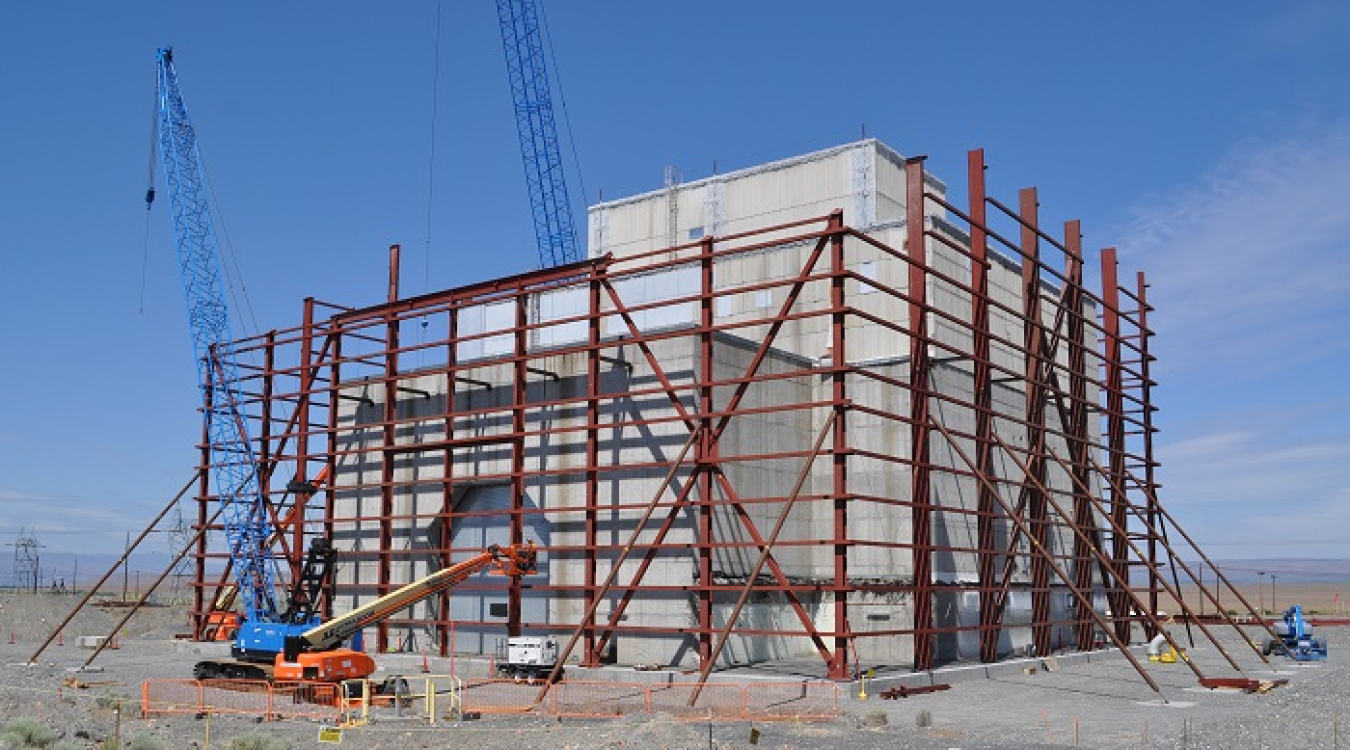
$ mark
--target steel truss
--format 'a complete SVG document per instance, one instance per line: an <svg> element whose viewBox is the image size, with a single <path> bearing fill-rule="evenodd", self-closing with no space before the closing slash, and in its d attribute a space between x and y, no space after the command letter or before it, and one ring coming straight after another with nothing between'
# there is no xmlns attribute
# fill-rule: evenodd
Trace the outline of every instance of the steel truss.
<svg viewBox="0 0 1350 750"><path fill-rule="evenodd" d="M525 621L520 580L495 583L508 596L507 630L571 634L583 665L600 664L617 636L687 637L706 675L732 636L806 638L832 679L853 674L858 644L877 639L908 639L915 671L937 666L940 638L975 637L981 661L997 661L1014 591L1030 594L1030 650L1038 654L1110 643L1127 652L1132 625L1171 636L1157 617L1164 603L1194 615L1179 599L1181 573L1221 610L1179 553L1204 556L1158 501L1147 284L1143 273L1122 287L1114 248L1100 252L1100 290L1086 286L1079 222L1066 222L1059 238L1040 223L1036 190L1020 191L1015 209L986 194L983 151L969 153L967 206L959 207L931 188L921 159L907 161L904 244L897 249L845 225L842 212L630 256L600 258L400 300L394 247L388 303L357 309L306 299L301 326L237 342L243 389L265 490L295 578L308 535L332 535L337 524L369 523L372 543L342 552L342 560L371 562L378 573L371 594L389 592L409 551L395 545L396 524L411 522L439 530L430 552L451 565L450 530L466 514L455 505L465 487L488 480L510 485L511 506L483 512L520 544L531 518L567 518L576 530L567 541L540 547L551 559L581 564L581 578L533 586L576 605L577 616L557 622ZM723 264L767 252L800 260L790 272L731 288L720 283ZM693 621L626 624L625 611L645 599L674 592L689 596ZM388 620L378 628L377 649L393 648L392 628L430 627L440 654L451 650L449 595L441 596L436 616ZM732 449L729 434L780 423L810 424L790 450ZM907 621L863 629L850 622L850 603L884 593L906 602ZM196 550L195 611L200 635L221 581L207 575L208 561L223 557L202 536ZM901 367L881 367L853 356L849 337L873 330L899 343ZM678 271L698 280L690 289L638 301L626 291L636 279ZM943 621L934 607L939 596L965 594L978 601L978 622ZM611 442L617 430L638 431L652 444L645 460L614 460ZM565 481L580 488L581 503L526 505L525 495ZM797 481L773 493L740 480L746 467L768 465ZM749 627L736 617L751 596L780 607L778 625ZM778 303L731 319L717 313L722 300L765 292ZM907 563L890 578L856 572L862 556L898 553ZM907 535L886 537L859 522L886 512L907 518ZM693 579L677 582L652 577L652 568L672 558L692 559ZM903 268L894 284L858 272L864 254ZM973 579L939 580L935 559L972 559ZM397 512L397 498L416 491L440 496L434 512ZM539 313L544 295L566 292L585 304L551 317ZM462 458L474 450L502 457L486 473L463 474ZM878 491L861 478L884 472L906 477L905 491ZM783 382L819 385L808 400L769 398ZM793 336L822 343L819 356L778 356ZM886 316L857 300L859 284L905 313ZM466 315L490 307L511 319L498 327L469 326ZM906 437L888 451L863 435L878 424ZM1016 295L995 292L990 275L999 264L1019 285ZM342 494L378 498L371 511L339 512ZM209 527L215 498L202 480L197 528ZM789 515L806 508L817 521L808 535L791 531ZM794 573L784 559L816 555L818 576ZM440 467L422 478L400 475L397 466L411 460ZM652 315L689 310L684 325L653 327ZM972 528L968 541L934 531L954 524ZM355 463L379 467L378 478L343 470ZM995 404L1010 392L1020 396L1020 410ZM1072 607L1054 615L1055 594L1071 597ZM735 346L743 353L732 371L722 355ZM379 413L358 423L348 418L359 407ZM432 416L402 407L436 403ZM742 555L732 574L726 556ZM953 488L974 491L969 504ZM953 371L967 384L950 387Z"/></svg>

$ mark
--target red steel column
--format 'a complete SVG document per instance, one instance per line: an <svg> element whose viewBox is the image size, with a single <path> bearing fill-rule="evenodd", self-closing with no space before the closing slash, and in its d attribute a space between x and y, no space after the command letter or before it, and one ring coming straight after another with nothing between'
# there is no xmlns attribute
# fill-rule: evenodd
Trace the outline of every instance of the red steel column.
<svg viewBox="0 0 1350 750"><path fill-rule="evenodd" d="M328 479L326 483L323 526L325 538L332 540L334 536L337 471L337 457L341 371L342 349L342 330L337 322L330 320L328 333L331 342L328 348L330 360L328 377L327 404L328 402L326 470ZM332 618L333 596L324 597L324 616L327 620ZM310 391L312 398L314 385L312 382ZM331 585L336 587L336 580Z"/></svg>
<svg viewBox="0 0 1350 750"><path fill-rule="evenodd" d="M1153 452L1153 437L1156 430L1153 423L1153 406L1151 400L1151 357L1148 345L1153 334L1149 328L1148 317L1147 285L1145 275L1142 271L1137 273L1138 323L1138 345L1140 357L1139 376L1141 383L1140 391L1143 451L1143 463L1148 541L1150 605L1154 613L1160 611L1159 597L1158 538L1160 523L1155 472L1156 465Z"/></svg>
<svg viewBox="0 0 1350 750"><path fill-rule="evenodd" d="M444 425L446 445L442 452L441 508L438 515L440 535L435 541L441 569L449 567L453 562L450 549L453 527L454 473L454 450L451 444L455 437L455 417L457 406L457 344L459 307L451 307L447 312L446 381L444 400ZM451 615L450 603L453 592L448 590L439 595L437 604L439 652L443 656L448 655L451 649L449 620Z"/></svg>
<svg viewBox="0 0 1350 750"><path fill-rule="evenodd" d="M906 160L906 213L910 348L911 485L911 548L914 579L914 667L915 671L931 669L934 663L933 583L932 579L929 395L930 391L926 288L927 266L924 203L924 158L920 157Z"/></svg>
<svg viewBox="0 0 1350 750"><path fill-rule="evenodd" d="M1045 494L1041 488L1045 486L1045 364L1043 355L1044 333L1041 317L1039 237L1038 232L1038 201L1036 188L1027 188L1019 191L1020 234L1022 255L1021 270L1023 305L1023 336L1025 371L1025 408L1028 476L1022 490L1027 493L1028 520L1032 536L1030 544L1042 550L1050 551L1049 519ZM1032 630L1037 655L1048 654L1052 651L1050 617L1050 569L1048 559L1032 550L1031 558Z"/></svg>
<svg viewBox="0 0 1350 750"><path fill-rule="evenodd" d="M379 532L377 555L377 596L383 596L391 591L392 539L392 521L396 454L392 451L396 440L398 357L397 351L400 346L400 327L395 313L391 311L386 315L385 370L383 377L382 436ZM388 295L391 303L398 299L398 290L400 259L400 247L394 244L390 249ZM377 624L377 652L387 652L389 625L386 619Z"/></svg>
<svg viewBox="0 0 1350 750"><path fill-rule="evenodd" d="M851 587L848 575L849 523L848 441L846 411L843 405L847 396L846 367L845 259L844 228L842 213L834 212L829 220L831 263L831 364L833 371L831 377L832 397L835 422L831 456L832 461L833 549L834 642L831 675L847 671L848 646L852 636L848 615L848 593Z"/></svg>
<svg viewBox="0 0 1350 750"><path fill-rule="evenodd" d="M1088 489L1091 485L1091 469L1089 453L1087 386L1090 376L1087 369L1086 328L1084 305L1082 239L1080 222L1074 220L1065 223L1065 270L1066 284L1064 303L1068 308L1066 320L1067 327L1069 398L1069 424L1063 425L1073 477L1074 522L1087 536L1074 535L1074 586L1090 597L1093 586L1093 545L1100 549L1100 534ZM1090 650L1095 639L1095 622L1090 613L1080 609L1074 617L1076 645L1079 650Z"/></svg>
<svg viewBox="0 0 1350 750"><path fill-rule="evenodd" d="M711 237L705 237L700 244L701 291L699 305L701 331L699 335L700 361L698 390L700 434L695 447L696 477L698 492L698 555L699 577L698 598L699 638L698 651L701 664L711 657L714 626L713 619L712 569L713 535L713 473L717 458L717 444L712 440L713 424L712 415L714 408L712 383L714 379L713 313L712 298L714 284Z"/></svg>
<svg viewBox="0 0 1350 750"><path fill-rule="evenodd" d="M311 427L311 406L314 375L311 371L313 355L314 309L314 299L310 297L304 300L302 329L300 340L297 405L295 479L302 482L309 481L307 461L310 447L309 435ZM308 493L299 492L291 494L291 499L294 504L294 526L292 530L292 581L299 581L305 553L304 541L306 506L309 499Z"/></svg>
<svg viewBox="0 0 1350 750"><path fill-rule="evenodd" d="M600 360L601 326L601 283L592 275L588 287L588 340L586 388L586 446L584 530L584 566L583 613L590 612L597 595L597 572L596 547L598 543L599 459L599 438L601 378ZM592 617L585 625L583 637L582 666L598 666L601 656L595 653L596 639L593 627L595 623Z"/></svg>
<svg viewBox="0 0 1350 750"><path fill-rule="evenodd" d="M206 529L211 515L208 506L210 502L210 434L208 421L211 410L211 389L203 388L205 403L199 449L197 521L193 529L199 531ZM205 578L208 534L203 532L197 538L194 556L193 628L194 638L200 640L203 636L205 628L209 625L207 613L215 607L215 590L211 594L211 601L207 601L206 589L208 585Z"/></svg>
<svg viewBox="0 0 1350 750"><path fill-rule="evenodd" d="M264 336L263 353L263 365L260 377L260 412L259 431L257 437L257 480L260 494L266 504L272 505L271 482L275 469L272 453L272 401L275 377L275 353L276 331L270 331ZM287 561L292 581L299 577L300 569L293 554Z"/></svg>
<svg viewBox="0 0 1350 750"><path fill-rule="evenodd" d="M973 396L978 471L989 480L978 483L977 550L979 578L980 661L988 663L997 662L1001 615L997 610L999 599L997 592L996 507L993 488L995 483L992 400L988 273L987 218L984 152L980 149L968 153L968 182L970 221L972 321Z"/></svg>
<svg viewBox="0 0 1350 750"><path fill-rule="evenodd" d="M1121 358L1120 294L1118 283L1118 267L1115 248L1106 248L1101 255L1104 342L1103 363L1105 370L1105 405L1107 421L1107 446L1109 457L1110 510L1117 529L1128 530L1129 513L1128 500L1125 494L1125 431L1123 385L1123 365ZM1109 597L1116 634L1123 641L1127 640L1130 632L1129 595L1122 584L1114 584ZM1117 581L1128 581L1129 570L1128 541L1124 534L1118 531L1112 534L1111 558Z"/></svg>
<svg viewBox="0 0 1350 750"><path fill-rule="evenodd" d="M527 367L528 343L528 294L518 289L513 301L515 312L513 378L511 413L512 445L510 486L511 486L510 544L517 545L524 542L524 499L527 489L525 480L526 422L526 412L528 397ZM509 636L517 636L521 634L522 610L522 584L520 576L510 576L508 584L508 615L507 630Z"/></svg>

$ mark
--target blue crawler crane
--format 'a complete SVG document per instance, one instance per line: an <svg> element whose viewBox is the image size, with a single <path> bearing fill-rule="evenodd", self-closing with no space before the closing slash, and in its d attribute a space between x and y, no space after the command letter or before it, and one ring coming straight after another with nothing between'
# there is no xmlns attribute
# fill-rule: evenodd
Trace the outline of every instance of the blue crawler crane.
<svg viewBox="0 0 1350 750"><path fill-rule="evenodd" d="M249 435L224 290L223 273L209 209L197 141L179 86L171 48L163 47L157 53L156 123L158 144L172 210L177 249L209 441L210 483L221 505L221 517L243 617L236 634L232 654L238 661L219 666L204 662L197 667L198 677L266 678L268 672L256 663L268 664L284 649L285 638L298 635L320 623L312 608L297 612L279 606L274 571L273 532L259 482L258 461ZM154 199L153 187L146 194L147 205Z"/></svg>
<svg viewBox="0 0 1350 750"><path fill-rule="evenodd" d="M1285 655L1297 661L1319 661L1327 659L1328 652L1326 640L1313 637L1313 626L1304 619L1300 605L1294 605L1285 611L1281 621L1274 624L1274 630L1279 639L1270 639L1262 649L1263 654L1268 655L1272 653Z"/></svg>

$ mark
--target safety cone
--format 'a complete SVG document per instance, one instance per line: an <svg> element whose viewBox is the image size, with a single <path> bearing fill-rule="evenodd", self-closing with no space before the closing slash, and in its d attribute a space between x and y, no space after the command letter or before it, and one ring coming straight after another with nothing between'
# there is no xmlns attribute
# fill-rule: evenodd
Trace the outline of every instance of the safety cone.
<svg viewBox="0 0 1350 750"><path fill-rule="evenodd" d="M63 633L60 631L58 631L57 638L57 646L63 646Z"/></svg>
<svg viewBox="0 0 1350 750"><path fill-rule="evenodd" d="M422 665L421 669L422 673L426 674L430 672L427 654L423 651L422 658Z"/></svg>

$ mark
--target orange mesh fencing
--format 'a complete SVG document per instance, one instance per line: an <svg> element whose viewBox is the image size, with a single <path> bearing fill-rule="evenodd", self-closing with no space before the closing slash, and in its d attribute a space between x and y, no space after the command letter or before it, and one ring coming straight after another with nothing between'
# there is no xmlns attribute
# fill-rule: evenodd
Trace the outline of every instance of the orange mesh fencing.
<svg viewBox="0 0 1350 750"><path fill-rule="evenodd" d="M569 717L615 717L636 713L650 712L650 698L646 685L639 684L580 681L566 681L553 686L549 695L551 700L548 710L555 715Z"/></svg>
<svg viewBox="0 0 1350 750"><path fill-rule="evenodd" d="M838 718L840 714L840 689L837 684L818 682L797 682L793 683L767 683L748 685L744 687L744 702L745 718L756 720L817 720Z"/></svg>
<svg viewBox="0 0 1350 750"><path fill-rule="evenodd" d="M514 713L523 713L533 711L542 685L510 680L487 679L481 680L467 681L462 689L463 710L467 713L474 712L491 714Z"/></svg>
<svg viewBox="0 0 1350 750"><path fill-rule="evenodd" d="M159 680L147 680L142 683L142 716L148 718L157 714L187 713L192 714L201 712L202 700L202 685L194 680L181 680L161 679Z"/></svg>
<svg viewBox="0 0 1350 750"><path fill-rule="evenodd" d="M273 717L284 719L319 719L336 721L339 716L338 693L340 686L330 683L304 682L278 682L271 685L271 713Z"/></svg>
<svg viewBox="0 0 1350 750"><path fill-rule="evenodd" d="M202 681L202 709L214 713L224 713L266 717L270 716L270 693L269 684L265 681L216 679Z"/></svg>
<svg viewBox="0 0 1350 750"><path fill-rule="evenodd" d="M821 682L763 683L742 684L724 683L694 683L647 684L588 681L565 681L552 686L545 705L536 706L541 684L507 680L485 679L465 683L460 693L463 711L490 714L527 713L536 710L561 717L605 718L640 713L666 713L678 719L703 721L776 720L829 720L841 716L839 685ZM341 685L328 683L230 680L149 680L142 682L142 717L175 713L226 713L277 719L339 720L342 708ZM430 690L448 695L452 692L429 682ZM700 693L693 707L688 704L697 689ZM426 696L414 691L424 701Z"/></svg>
<svg viewBox="0 0 1350 750"><path fill-rule="evenodd" d="M690 706L689 701L699 687L699 683L672 683L652 685L648 688L650 711L666 713L683 720L738 720L744 718L744 691L741 685L723 683L708 683L703 685L694 706Z"/></svg>

